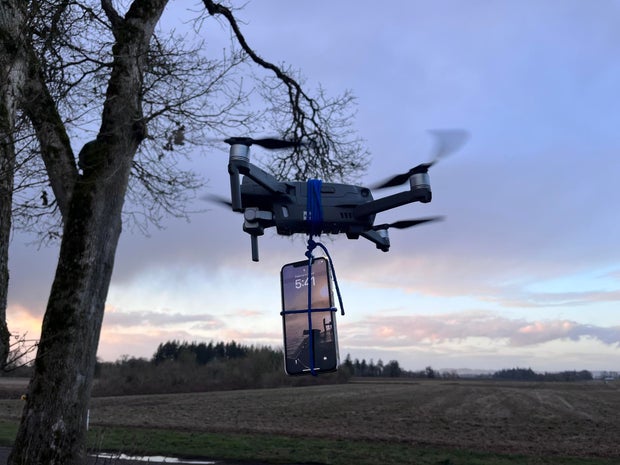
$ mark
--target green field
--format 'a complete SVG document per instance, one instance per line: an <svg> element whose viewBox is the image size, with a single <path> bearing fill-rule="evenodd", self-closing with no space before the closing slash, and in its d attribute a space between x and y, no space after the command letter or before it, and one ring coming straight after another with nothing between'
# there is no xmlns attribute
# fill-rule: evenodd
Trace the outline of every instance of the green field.
<svg viewBox="0 0 620 465"><path fill-rule="evenodd" d="M620 385L600 383L513 383L485 381L404 381L400 382L356 382L340 385L184 394L95 398L92 402L90 444L93 449L156 454L201 456L215 459L244 460L275 463L368 464L442 464L447 465L502 464L618 464L620 459ZM5 444L11 442L22 405L20 400L0 400L0 441Z"/></svg>

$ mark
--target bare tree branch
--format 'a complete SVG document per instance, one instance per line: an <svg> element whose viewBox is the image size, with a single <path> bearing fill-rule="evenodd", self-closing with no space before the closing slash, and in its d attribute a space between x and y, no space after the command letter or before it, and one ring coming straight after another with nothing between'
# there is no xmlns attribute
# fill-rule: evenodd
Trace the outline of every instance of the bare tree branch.
<svg viewBox="0 0 620 465"><path fill-rule="evenodd" d="M35 129L40 146L40 152L46 166L51 186L63 217L67 216L69 203L77 177L77 173L70 141L63 121L58 112L56 103L49 92L36 55L32 51L29 55L29 74L22 107Z"/></svg>
<svg viewBox="0 0 620 465"><path fill-rule="evenodd" d="M285 70L262 58L250 47L242 33L237 21L230 9L211 0L202 0L210 16L221 15L226 19L243 51L258 65L274 74L274 85L263 83L263 92L265 100L272 103L270 110L278 118L276 127L283 127L282 136L295 140L304 140L310 143L294 149L293 153L269 162L268 166L276 175L287 177L291 175L296 179L306 179L313 176L341 180L364 171L368 154L362 146L360 139L349 139L353 132L349 130L351 124L352 114L345 114L353 102L353 97L348 93L338 99L328 99L320 89L317 99L310 97L303 89L298 79L293 78L290 70ZM283 100L278 90L282 84L285 88L286 101Z"/></svg>
<svg viewBox="0 0 620 465"><path fill-rule="evenodd" d="M27 365L32 361L31 356L36 350L38 346L38 340L34 339L27 339L27 333L23 333L25 334L12 336L12 341L9 347L9 356L4 364L0 363L0 371L7 373L14 371L22 367Z"/></svg>

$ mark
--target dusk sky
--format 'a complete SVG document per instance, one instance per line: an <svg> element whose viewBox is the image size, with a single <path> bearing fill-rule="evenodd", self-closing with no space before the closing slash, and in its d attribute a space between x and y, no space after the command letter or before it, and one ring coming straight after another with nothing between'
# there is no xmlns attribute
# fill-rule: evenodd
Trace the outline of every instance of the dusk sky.
<svg viewBox="0 0 620 465"><path fill-rule="evenodd" d="M571 369L620 370L620 59L620 0L401 1L384 4L346 0L335 2L293 2L289 0L253 0L237 13L248 41L263 58L301 69L311 90L320 83L331 96L350 90L358 98L355 125L373 159L360 183L366 186L429 160L432 144L428 129L465 128L471 136L466 146L430 169L433 203L408 205L378 216L376 223L443 214L447 220L401 231L391 230L391 251L383 254L364 238L354 242L343 237L323 239L333 258L344 301L346 316L337 315L341 357L398 360L406 369L441 368L501 369L520 366L542 371ZM305 237L284 238L269 230L260 240L261 262L251 262L249 236L242 231L242 216L202 203L205 212L193 214L190 222L170 218L164 230L151 229L150 238L126 229L121 237L98 355L111 362L124 354L151 358L159 343L174 339L193 341L226 341L282 347L279 272L285 263L304 259ZM54 272L57 248L26 245L34 239L19 233L13 236L10 261L9 329L37 337ZM226 145L196 151L194 168L209 181L200 194L229 195ZM171 2L161 25L182 24L195 15L181 1ZM202 27L201 35L217 49L230 32L213 20ZM268 156L261 148L252 148L257 156Z"/></svg>

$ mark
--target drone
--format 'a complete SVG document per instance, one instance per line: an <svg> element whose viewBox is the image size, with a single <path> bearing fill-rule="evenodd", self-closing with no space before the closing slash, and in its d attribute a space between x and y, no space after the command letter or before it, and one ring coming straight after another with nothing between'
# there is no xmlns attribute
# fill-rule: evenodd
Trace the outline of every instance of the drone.
<svg viewBox="0 0 620 465"><path fill-rule="evenodd" d="M443 156L458 149L467 138L467 132L458 130L432 131L438 142L436 155L432 161L420 164L403 173L398 174L374 186L375 190L400 186L409 182L408 190L375 199L370 188L348 184L324 182L320 184L321 221L318 227L309 221L308 198L311 193L308 181L281 181L250 162L250 147L254 145L269 149L284 149L299 146L300 142L271 138L255 139L248 137L231 137L222 141L230 145L228 170L230 178L231 202L211 196L211 199L231 207L233 211L244 214L243 231L251 236L251 255L254 262L259 262L258 237L264 234L265 229L275 227L278 235L289 236L295 234L317 235L322 234L346 234L348 239L364 238L375 244L377 249L387 253L390 247L388 228L403 229L443 219L441 216L397 221L392 223L374 224L376 214L415 202L428 203L432 201L432 195L428 170Z"/></svg>

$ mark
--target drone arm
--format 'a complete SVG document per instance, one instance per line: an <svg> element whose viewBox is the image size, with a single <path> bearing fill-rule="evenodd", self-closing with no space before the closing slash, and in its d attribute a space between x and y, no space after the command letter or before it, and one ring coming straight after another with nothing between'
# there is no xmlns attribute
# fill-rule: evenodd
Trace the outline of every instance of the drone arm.
<svg viewBox="0 0 620 465"><path fill-rule="evenodd" d="M236 186L239 186L238 175L241 174L248 177L267 190L271 193L276 194L286 194L286 186L284 183L280 182L273 176L254 165L246 161L231 160L229 164L229 172L231 175L231 188L232 190L233 177L233 173L236 173ZM233 206L234 204L234 197L233 199Z"/></svg>
<svg viewBox="0 0 620 465"><path fill-rule="evenodd" d="M432 196L430 188L421 188L395 194L385 197L373 200L369 202L358 205L354 210L353 213L356 218L361 218L369 216L407 204L417 202L427 203L431 201Z"/></svg>

